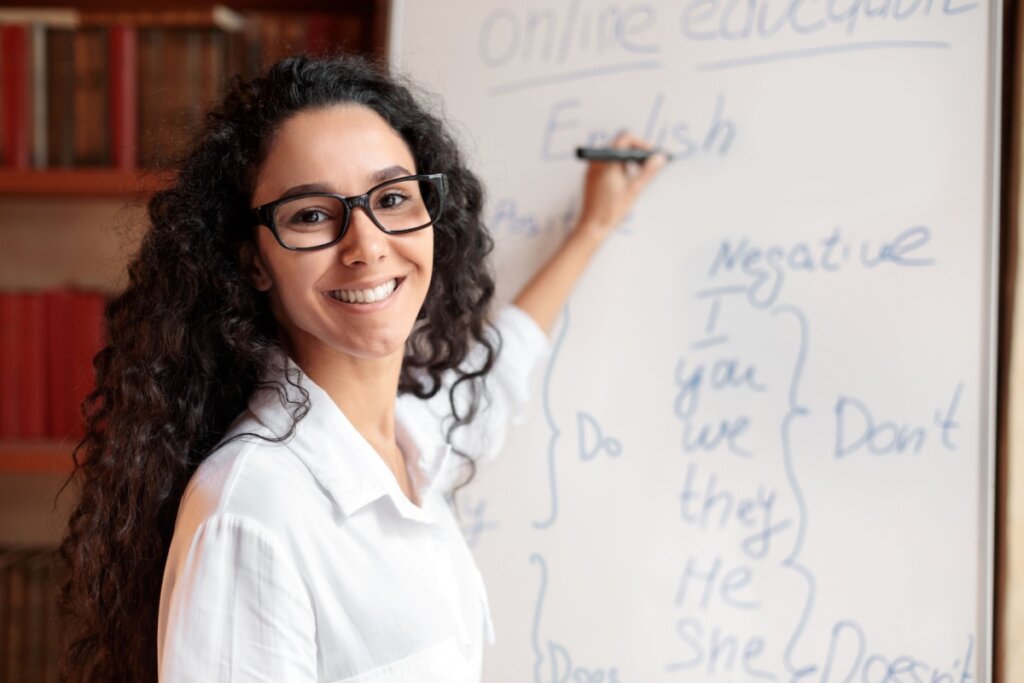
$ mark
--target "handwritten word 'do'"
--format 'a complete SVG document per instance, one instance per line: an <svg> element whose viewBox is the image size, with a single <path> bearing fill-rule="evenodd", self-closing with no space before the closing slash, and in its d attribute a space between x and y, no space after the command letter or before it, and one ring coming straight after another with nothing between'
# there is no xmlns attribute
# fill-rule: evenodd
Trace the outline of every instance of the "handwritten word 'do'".
<svg viewBox="0 0 1024 683"><path fill-rule="evenodd" d="M591 461L603 452L616 459L622 452L622 445L617 439L605 436L601 426L595 418L586 412L577 412L577 424L579 440L580 459L585 462Z"/></svg>
<svg viewBox="0 0 1024 683"><path fill-rule="evenodd" d="M961 427L955 418L963 386L961 382L957 387L945 411L936 411L933 425L901 423L891 420L877 420L867 405L859 399L847 396L839 396L834 409L836 420L835 458L841 459L863 449L875 455L901 454L906 452L919 453L925 448L929 428L934 426L938 431L942 446L949 451L957 449L951 435Z"/></svg>
<svg viewBox="0 0 1024 683"><path fill-rule="evenodd" d="M488 13L481 23L478 36L478 53L483 65L494 68L517 64L555 65L582 58L648 55L659 52L660 48L652 38L651 31L656 25L655 7L644 3L634 3L623 6L617 3L598 7L581 7L580 0L571 0L556 6L546 3L540 8L524 5L500 6Z"/></svg>

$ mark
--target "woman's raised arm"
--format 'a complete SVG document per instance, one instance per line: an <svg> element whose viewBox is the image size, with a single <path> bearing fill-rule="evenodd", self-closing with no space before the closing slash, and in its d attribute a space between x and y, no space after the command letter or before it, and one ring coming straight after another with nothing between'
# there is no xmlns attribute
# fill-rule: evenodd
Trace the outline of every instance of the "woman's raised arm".
<svg viewBox="0 0 1024 683"><path fill-rule="evenodd" d="M559 248L517 295L513 302L531 317L544 331L549 332L576 282L585 270L596 251L627 214L640 193L667 162L663 155L654 155L636 170L636 165L619 162L590 162L584 183L583 201L578 220L572 231ZM613 142L612 147L652 149L646 141L623 132Z"/></svg>

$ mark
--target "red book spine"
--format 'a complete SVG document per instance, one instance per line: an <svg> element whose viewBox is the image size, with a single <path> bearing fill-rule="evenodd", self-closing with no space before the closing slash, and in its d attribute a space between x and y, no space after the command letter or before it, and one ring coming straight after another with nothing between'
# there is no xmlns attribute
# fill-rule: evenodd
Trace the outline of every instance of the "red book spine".
<svg viewBox="0 0 1024 683"><path fill-rule="evenodd" d="M112 142L112 155L114 166L122 170L132 170L136 167L138 127L137 50L136 28L128 25L115 25L110 28L109 36L110 92L110 138Z"/></svg>
<svg viewBox="0 0 1024 683"><path fill-rule="evenodd" d="M87 292L77 292L75 299L75 310L72 320L72 347L73 370L72 399L76 415L76 434L84 434L86 425L82 413L82 403L93 389L95 381L95 373L93 365L93 358L102 348L104 341L104 312L106 301L102 294Z"/></svg>
<svg viewBox="0 0 1024 683"><path fill-rule="evenodd" d="M18 434L20 420L19 416L21 403L18 393L20 386L20 370L21 364L18 329L21 316L23 295L18 292L0 292L0 438L15 438Z"/></svg>
<svg viewBox="0 0 1024 683"><path fill-rule="evenodd" d="M76 409L72 395L74 372L71 353L72 327L72 319L75 296L71 290L63 288L47 291L46 296L46 317L47 388L49 421L49 435L57 439L64 439L75 432L77 422Z"/></svg>
<svg viewBox="0 0 1024 683"><path fill-rule="evenodd" d="M24 294L22 332L20 336L23 362L20 375L20 395L22 403L19 436L26 438L41 438L47 435L47 419L45 330L46 316L44 294L34 292Z"/></svg>
<svg viewBox="0 0 1024 683"><path fill-rule="evenodd" d="M28 109L29 99L27 26L14 24L0 26L0 61L2 61L2 95L4 110L4 127L5 149L7 153L6 164L17 169L29 169L30 151Z"/></svg>

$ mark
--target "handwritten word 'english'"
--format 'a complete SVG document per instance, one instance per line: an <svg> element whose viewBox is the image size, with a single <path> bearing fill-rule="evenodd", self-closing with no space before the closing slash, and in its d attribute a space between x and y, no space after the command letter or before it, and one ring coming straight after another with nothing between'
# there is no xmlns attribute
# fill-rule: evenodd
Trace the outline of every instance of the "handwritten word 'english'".
<svg viewBox="0 0 1024 683"><path fill-rule="evenodd" d="M639 131L644 139L672 154L676 163L701 156L725 156L731 148L737 129L736 123L725 115L725 97L719 94L706 124L696 125L664 109L666 94L659 91L644 110L636 106L636 119L622 122L629 129ZM585 107L577 97L556 101L551 107L541 140L540 157L546 161L563 161L575 158L575 149L577 145L598 146L609 144L620 131L616 128L591 125L581 118L581 112L589 112L596 116L600 114L601 107Z"/></svg>

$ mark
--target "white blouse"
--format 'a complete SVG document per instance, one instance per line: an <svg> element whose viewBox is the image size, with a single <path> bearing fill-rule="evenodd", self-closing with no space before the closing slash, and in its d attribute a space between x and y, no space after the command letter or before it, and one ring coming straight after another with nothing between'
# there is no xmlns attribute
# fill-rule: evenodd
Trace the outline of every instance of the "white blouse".
<svg viewBox="0 0 1024 683"><path fill-rule="evenodd" d="M161 588L158 628L158 680L168 683L229 681L382 683L391 682L477 682L481 677L482 637L494 640L484 583L445 496L463 475L462 459L446 443L447 387L427 402L405 394L396 402L396 432L421 508L410 501L381 457L355 429L331 398L288 358L287 370L309 394L311 406L291 437L278 445L249 435L219 446L201 463L188 484L180 504ZM476 421L454 432L459 449L488 458L500 448L507 423L518 417L527 399L531 376L548 349L547 337L527 314L510 305L494 321L504 343L487 381L489 397ZM275 390L258 390L226 434L286 435L292 420ZM291 402L302 399L299 390L285 382ZM283 367L271 374L283 377Z"/></svg>

